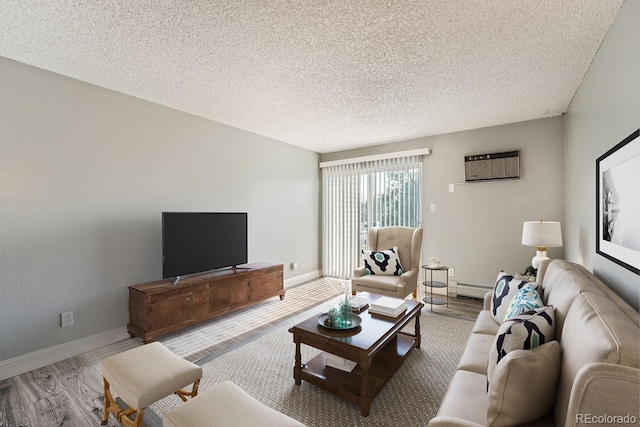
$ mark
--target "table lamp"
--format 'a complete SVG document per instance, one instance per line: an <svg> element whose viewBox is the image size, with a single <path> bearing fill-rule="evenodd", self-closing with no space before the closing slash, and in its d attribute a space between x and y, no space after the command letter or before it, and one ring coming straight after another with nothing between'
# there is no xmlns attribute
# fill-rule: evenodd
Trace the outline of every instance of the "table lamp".
<svg viewBox="0 0 640 427"><path fill-rule="evenodd" d="M556 222L539 220L540 221L525 221L523 226L522 241L522 245L538 247L536 255L532 260L532 267L537 269L542 261L549 259L546 255L546 247L562 247L562 239L560 223Z"/></svg>

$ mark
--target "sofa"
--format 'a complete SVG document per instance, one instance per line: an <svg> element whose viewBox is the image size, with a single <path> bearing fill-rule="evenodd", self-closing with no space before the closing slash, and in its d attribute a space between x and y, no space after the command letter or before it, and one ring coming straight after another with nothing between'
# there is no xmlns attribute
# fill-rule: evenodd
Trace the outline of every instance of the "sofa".
<svg viewBox="0 0 640 427"><path fill-rule="evenodd" d="M536 336L537 346L515 349L503 354L496 350L501 348L515 324L522 326L524 321L508 320L501 322L496 317L496 288L485 296L483 309L479 314L462 356L436 416L428 424L433 427L440 426L524 425L531 426L636 425L640 422L640 342L639 313L625 302L601 281L582 266L562 260L547 260L540 265L535 285L545 308L539 308L516 317L525 317L545 311L555 317L547 340ZM501 353L501 359L495 364L493 357ZM536 327L529 325L529 332Z"/></svg>

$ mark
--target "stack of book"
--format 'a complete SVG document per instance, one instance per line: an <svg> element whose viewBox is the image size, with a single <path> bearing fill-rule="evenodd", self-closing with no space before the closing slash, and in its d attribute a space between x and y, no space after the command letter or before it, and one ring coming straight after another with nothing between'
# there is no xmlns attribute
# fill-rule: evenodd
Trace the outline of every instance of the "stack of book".
<svg viewBox="0 0 640 427"><path fill-rule="evenodd" d="M325 353L326 358L325 365L331 367L347 372L351 372L357 364L356 362L328 353Z"/></svg>
<svg viewBox="0 0 640 427"><path fill-rule="evenodd" d="M367 306L368 308L369 300L367 297L358 295L353 297L349 300L349 301L352 307L352 311L356 313L363 311Z"/></svg>
<svg viewBox="0 0 640 427"><path fill-rule="evenodd" d="M401 299L384 296L378 299L370 304L369 312L386 316L394 317L394 318L398 316L405 311L406 311L407 307L405 300Z"/></svg>

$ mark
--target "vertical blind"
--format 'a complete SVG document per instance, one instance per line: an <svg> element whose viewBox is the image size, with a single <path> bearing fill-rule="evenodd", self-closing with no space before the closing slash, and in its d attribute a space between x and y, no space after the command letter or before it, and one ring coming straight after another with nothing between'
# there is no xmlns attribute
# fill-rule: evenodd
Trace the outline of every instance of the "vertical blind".
<svg viewBox="0 0 640 427"><path fill-rule="evenodd" d="M323 275L346 279L351 277L352 272L361 262L361 249L365 249L368 227L403 226L415 228L421 226L421 208L422 156L412 156L359 163L330 166L322 169L323 194L322 204L323 210L323 251L322 255Z"/></svg>

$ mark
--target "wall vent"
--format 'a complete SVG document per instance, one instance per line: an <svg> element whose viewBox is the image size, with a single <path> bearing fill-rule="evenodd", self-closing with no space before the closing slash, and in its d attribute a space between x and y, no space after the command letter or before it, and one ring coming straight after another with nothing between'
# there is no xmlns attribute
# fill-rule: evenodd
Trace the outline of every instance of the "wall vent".
<svg viewBox="0 0 640 427"><path fill-rule="evenodd" d="M519 151L505 152L465 156L465 182L476 182L509 179L517 179L520 177L519 162Z"/></svg>

